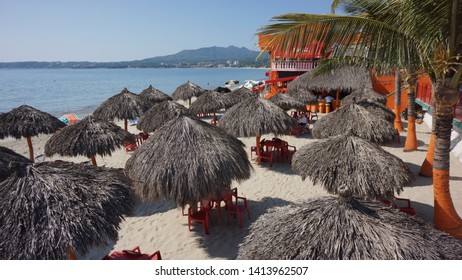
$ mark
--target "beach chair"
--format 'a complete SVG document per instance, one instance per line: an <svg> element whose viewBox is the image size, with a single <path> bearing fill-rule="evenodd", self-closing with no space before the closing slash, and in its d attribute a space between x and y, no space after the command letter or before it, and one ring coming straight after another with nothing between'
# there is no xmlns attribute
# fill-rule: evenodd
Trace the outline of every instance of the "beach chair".
<svg viewBox="0 0 462 280"><path fill-rule="evenodd" d="M231 215L235 217L237 216L239 221L239 225L242 229L243 226L242 215L243 212L247 212L248 218L249 220L250 218L250 212L247 203L247 198L238 196L237 192L237 188L235 188L230 192L225 193L223 198L227 207L228 221L228 225L230 222L230 217Z"/></svg>
<svg viewBox="0 0 462 280"><path fill-rule="evenodd" d="M137 135L133 135L133 137L135 141L137 147L141 146L141 144L142 144L144 140L142 135L136 134Z"/></svg>
<svg viewBox="0 0 462 280"><path fill-rule="evenodd" d="M140 250L139 245L131 250L124 250L121 252L112 252L111 254L107 255L102 259L104 260L162 260L161 255L159 250L158 250L152 254L142 254Z"/></svg>
<svg viewBox="0 0 462 280"><path fill-rule="evenodd" d="M191 230L191 224L194 220L194 222L202 223L204 226L205 234L209 235L209 212L203 209L192 209L190 206L188 209L188 228L190 232Z"/></svg>
<svg viewBox="0 0 462 280"><path fill-rule="evenodd" d="M273 150L274 147L272 146L266 146L266 152L263 148L259 151L257 151L257 164L260 164L263 159L268 160L269 160L270 166L271 167L272 167L274 151Z"/></svg>
<svg viewBox="0 0 462 280"><path fill-rule="evenodd" d="M282 154L285 155L286 159L287 160L292 161L293 154L296 152L296 147L292 145L289 145L288 142L284 141L282 141L281 144L282 150Z"/></svg>
<svg viewBox="0 0 462 280"><path fill-rule="evenodd" d="M136 150L137 146L133 144L129 141L125 141L124 144L125 153L126 152L132 152Z"/></svg>
<svg viewBox="0 0 462 280"><path fill-rule="evenodd" d="M410 199L394 197L393 202L392 200L392 205L394 209L398 209L400 211L408 214L412 216L416 216L416 212L414 208L412 207ZM384 200L383 202L386 206L390 206L390 201Z"/></svg>

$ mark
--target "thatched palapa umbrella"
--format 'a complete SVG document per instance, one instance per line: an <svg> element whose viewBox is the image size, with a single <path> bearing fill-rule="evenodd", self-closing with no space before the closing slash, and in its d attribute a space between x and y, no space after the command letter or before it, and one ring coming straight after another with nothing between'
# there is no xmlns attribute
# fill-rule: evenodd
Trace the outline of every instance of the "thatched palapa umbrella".
<svg viewBox="0 0 462 280"><path fill-rule="evenodd" d="M297 124L297 120L291 117L282 109L270 101L260 97L258 95L254 95L230 108L221 118L218 126L222 128L229 133L237 137L247 137L256 136L256 140L257 152L259 149L261 135L271 133L277 134L289 131Z"/></svg>
<svg viewBox="0 0 462 280"><path fill-rule="evenodd" d="M59 129L66 126L66 125L57 118L45 112L36 109L27 105L23 105L6 113L0 114L0 140L10 136L19 139L26 136L29 149L30 159L34 163L34 155L31 137L41 134L49 134L53 133Z"/></svg>
<svg viewBox="0 0 462 280"><path fill-rule="evenodd" d="M225 99L227 100L226 109L227 109L244 100L255 95L257 95L247 88L242 86L243 87L241 87L230 92L226 94L225 95Z"/></svg>
<svg viewBox="0 0 462 280"><path fill-rule="evenodd" d="M0 184L0 259L64 259L75 257L74 251L83 255L91 246L105 242L107 238L116 239L120 223L123 219L123 215L129 214L133 206L132 193L130 182L121 169L115 169L65 162L45 162L34 165L19 164L13 165L14 174Z"/></svg>
<svg viewBox="0 0 462 280"><path fill-rule="evenodd" d="M217 122L216 113L217 111L225 107L226 102L223 95L217 92L213 91L205 90L191 105L189 108L190 111L196 114L203 113L213 113L214 118L213 119L213 123L215 126Z"/></svg>
<svg viewBox="0 0 462 280"><path fill-rule="evenodd" d="M134 182L135 191L144 199L153 201L159 198L172 198L178 206L183 207L187 204L194 205L202 198L215 197L218 193L231 186L233 180L241 181L249 178L251 166L242 142L218 128L193 117L179 116L158 129L150 137L142 146L138 148L126 164L125 169L126 173Z"/></svg>
<svg viewBox="0 0 462 280"><path fill-rule="evenodd" d="M120 93L113 96L108 99L101 104L93 113L94 116L100 119L108 121L112 121L115 119L124 120L124 127L127 132L128 130L128 125L127 120L137 118L139 117L151 107L151 103L142 97L129 91L126 87Z"/></svg>
<svg viewBox="0 0 462 280"><path fill-rule="evenodd" d="M173 100L189 100L189 105L191 105L191 98L200 96L204 90L199 86L189 81L184 84L178 86L172 94Z"/></svg>
<svg viewBox="0 0 462 280"><path fill-rule="evenodd" d="M395 193L401 191L404 186L408 186L413 179L412 173L403 161L399 158L382 149L378 144L372 143L364 139L349 135L341 135L337 136L315 141L300 148L294 155L292 162L293 169L299 171L303 179L308 177L312 180L314 184L320 183L330 193L345 196L356 196L375 200L392 199Z"/></svg>
<svg viewBox="0 0 462 280"><path fill-rule="evenodd" d="M180 116L188 116L192 117L196 115L184 106L173 101L168 101L168 100L157 104L152 107L146 113L142 115L137 125L137 128L147 133L153 132L171 120L179 117Z"/></svg>
<svg viewBox="0 0 462 280"><path fill-rule="evenodd" d="M394 127L393 122L386 119L386 115L380 115L380 111L371 109L356 103L352 103L352 104L340 107L339 109L325 116L315 123L312 132L313 137L320 139L343 134L351 134L368 140L377 143L384 143L393 139L396 135L396 131ZM371 103L367 103L372 107L375 106Z"/></svg>
<svg viewBox="0 0 462 280"><path fill-rule="evenodd" d="M367 87L354 91L344 98L342 100L342 105L348 105L352 103L356 103L363 100L366 100L370 102L375 102L383 104L386 104L387 100L387 97L376 92L371 88L365 88Z"/></svg>
<svg viewBox="0 0 462 280"><path fill-rule="evenodd" d="M96 166L96 161L95 156L98 155L102 156L109 155L118 148L122 147L125 141L133 141L132 135L115 124L105 121L100 120L92 116L87 116L84 119L73 125L68 126L56 133L48 140L45 146L45 152L46 156L51 156L55 154L74 157L80 155L86 156L92 160L92 164Z"/></svg>
<svg viewBox="0 0 462 280"><path fill-rule="evenodd" d="M287 95L300 101L305 104L316 104L319 102L318 101L315 95L310 91L305 89L294 88L292 89L288 89L287 94L286 92Z"/></svg>
<svg viewBox="0 0 462 280"><path fill-rule="evenodd" d="M154 104L159 103L166 100L173 100L172 97L159 90L155 88L150 85L150 86L142 91L139 95L143 97L149 101L154 105Z"/></svg>
<svg viewBox="0 0 462 280"><path fill-rule="evenodd" d="M462 259L462 246L458 241L447 234L439 231L419 218L413 217L379 203L356 200L349 201L341 198L329 197L322 197L309 200L299 204L270 209L267 213L259 217L250 227L250 234L246 236L238 251L238 259L258 259L262 260L275 259L332 260L405 260Z"/></svg>
<svg viewBox="0 0 462 280"><path fill-rule="evenodd" d="M25 157L15 152L14 151L2 146L0 146L0 182L4 181L9 176L12 174L12 170L8 167L11 162L31 163L31 161Z"/></svg>
<svg viewBox="0 0 462 280"><path fill-rule="evenodd" d="M294 98L282 93L277 93L277 94L269 98L269 102L270 101L282 108L282 109L286 111L291 109L295 109L298 111L306 111L306 105L300 101Z"/></svg>

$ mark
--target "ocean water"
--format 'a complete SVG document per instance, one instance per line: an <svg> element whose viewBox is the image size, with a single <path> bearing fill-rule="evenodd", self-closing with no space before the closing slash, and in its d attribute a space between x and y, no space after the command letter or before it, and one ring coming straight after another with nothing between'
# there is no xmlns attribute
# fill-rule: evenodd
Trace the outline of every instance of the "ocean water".
<svg viewBox="0 0 462 280"><path fill-rule="evenodd" d="M241 84L246 80L264 80L267 69L243 68L184 68L162 69L147 68L141 69L130 68L128 69L0 69L0 112L6 112L21 105L25 104L57 116L67 113L74 113L84 116L92 113L94 109L108 98L118 93L125 87L135 93L139 93L150 85L170 95L180 85L188 81L195 83L206 89L214 89L229 80L238 80Z"/></svg>

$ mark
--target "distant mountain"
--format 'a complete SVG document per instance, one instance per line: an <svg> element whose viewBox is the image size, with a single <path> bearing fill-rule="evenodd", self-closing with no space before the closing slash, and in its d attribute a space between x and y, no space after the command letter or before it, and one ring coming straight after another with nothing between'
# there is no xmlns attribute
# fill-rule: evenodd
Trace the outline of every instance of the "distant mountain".
<svg viewBox="0 0 462 280"><path fill-rule="evenodd" d="M192 50L184 50L172 55L160 56L139 60L115 62L90 62L86 61L78 62L38 62L34 61L24 62L0 62L0 68L151 68L204 67L269 67L269 60L268 56L263 56L256 60L260 52L250 50L244 47L239 48L234 46L224 47L218 47L214 46Z"/></svg>

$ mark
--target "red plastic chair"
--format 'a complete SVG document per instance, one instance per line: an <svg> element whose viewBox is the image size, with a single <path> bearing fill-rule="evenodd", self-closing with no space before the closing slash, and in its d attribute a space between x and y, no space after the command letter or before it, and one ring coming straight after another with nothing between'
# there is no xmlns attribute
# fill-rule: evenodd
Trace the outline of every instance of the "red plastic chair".
<svg viewBox="0 0 462 280"><path fill-rule="evenodd" d="M395 197L392 202L392 205L394 209L397 209L412 216L416 216L416 212L414 208L412 207L410 199L402 198L397 198ZM386 200L382 202L386 204L384 205L390 206L390 201L386 201Z"/></svg>
<svg viewBox="0 0 462 280"><path fill-rule="evenodd" d="M269 160L270 166L271 167L272 167L274 151L273 150L273 146L266 146L266 151L262 149L259 151L257 151L257 164L260 164L263 159L268 160Z"/></svg>
<svg viewBox="0 0 462 280"><path fill-rule="evenodd" d="M247 201L245 197L239 197L237 194L237 188L235 188L230 192L225 193L223 198L225 202L227 207L228 219L228 223L229 225L231 215L239 217L238 218L240 227L242 228L243 226L242 215L243 212L247 212L248 217L250 220L250 212L248 208ZM233 200L234 197L234 202Z"/></svg>
<svg viewBox="0 0 462 280"><path fill-rule="evenodd" d="M129 141L125 141L124 144L125 153L126 152L132 152L136 150L137 148L137 146L133 144Z"/></svg>
<svg viewBox="0 0 462 280"><path fill-rule="evenodd" d="M150 135L149 134L144 132L140 132L139 134L143 140L147 140L148 139Z"/></svg>
<svg viewBox="0 0 462 280"><path fill-rule="evenodd" d="M144 140L142 135L136 134L138 135L133 135L133 137L135 141L137 147L141 146Z"/></svg>
<svg viewBox="0 0 462 280"><path fill-rule="evenodd" d="M188 209L188 228L190 232L191 230L191 222L195 222L202 223L204 226L205 234L209 235L209 212L205 210L201 209L199 209L193 210L190 206Z"/></svg>
<svg viewBox="0 0 462 280"><path fill-rule="evenodd" d="M292 161L293 154L296 152L296 147L288 144L288 142L284 141L282 141L282 154L286 156L286 160Z"/></svg>
<svg viewBox="0 0 462 280"><path fill-rule="evenodd" d="M159 250L158 250L152 254L142 254L140 250L139 245L131 250L124 250L121 252L112 252L111 254L107 255L102 259L104 260L162 260L161 255Z"/></svg>

